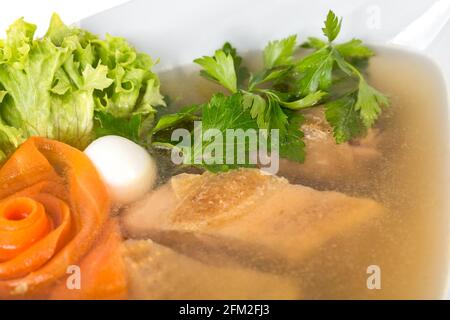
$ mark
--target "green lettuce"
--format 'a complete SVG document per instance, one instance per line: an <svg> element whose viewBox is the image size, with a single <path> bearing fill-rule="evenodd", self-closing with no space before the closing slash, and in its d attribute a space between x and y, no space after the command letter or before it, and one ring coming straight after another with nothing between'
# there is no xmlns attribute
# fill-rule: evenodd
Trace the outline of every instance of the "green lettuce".
<svg viewBox="0 0 450 320"><path fill-rule="evenodd" d="M138 115L147 124L153 120L156 106L163 106L164 102L159 90L159 79L151 70L155 63L149 56L138 52L122 38L108 36L102 39L80 28L66 26L55 13L52 18L48 31L43 38L35 39L36 26L19 19L8 29L6 39L0 41L0 161L5 158L30 136L41 136L62 141L82 150L96 137L97 127L102 125L93 114L103 114L126 121ZM143 129L149 125L142 125Z"/></svg>

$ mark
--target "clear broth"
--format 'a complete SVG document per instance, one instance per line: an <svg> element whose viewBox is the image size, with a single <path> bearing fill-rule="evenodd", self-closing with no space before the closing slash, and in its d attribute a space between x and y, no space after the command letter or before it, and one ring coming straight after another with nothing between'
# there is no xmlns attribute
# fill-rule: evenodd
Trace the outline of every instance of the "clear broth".
<svg viewBox="0 0 450 320"><path fill-rule="evenodd" d="M354 196L371 197L389 209L389 213L380 220L347 235L339 237L321 248L298 268L298 272L291 277L299 283L306 298L315 299L420 299L441 298L445 289L448 269L448 251L449 209L447 195L449 188L448 155L448 110L446 88L438 70L431 62L421 56L393 49L376 48L377 56L372 59L368 71L370 83L391 98L392 106L386 110L377 125L385 132L381 148L383 160L370 170L370 178L363 181L349 178L347 182L332 189ZM190 66L161 74L164 93L170 96L172 109L193 103L205 102L219 87L197 76L197 69ZM367 268L371 265L381 266L381 290L368 290L366 283L368 277ZM260 64L260 54L250 53L246 61L252 61L251 69Z"/></svg>

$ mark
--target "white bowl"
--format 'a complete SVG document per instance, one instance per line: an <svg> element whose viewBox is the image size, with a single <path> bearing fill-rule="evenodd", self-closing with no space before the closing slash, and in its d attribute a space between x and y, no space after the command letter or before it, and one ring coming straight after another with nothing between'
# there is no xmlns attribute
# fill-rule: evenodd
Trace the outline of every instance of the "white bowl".
<svg viewBox="0 0 450 320"><path fill-rule="evenodd" d="M150 54L155 58L162 58L156 70L161 71L188 64L198 57L215 50L225 41L230 41L242 51L262 49L268 40L276 39L292 34L298 34L302 38L313 35L319 36L324 16L330 8L345 18L340 40L346 40L355 37L376 45L392 45L410 50L430 58L435 61L450 84L450 59L447 54L450 47L450 0L423 1L383 0L352 0L333 2L322 0L283 0L279 1L267 0L250 1L232 0L167 0L161 1L135 0L81 21L82 27L99 34L107 33L125 37L139 49Z"/></svg>

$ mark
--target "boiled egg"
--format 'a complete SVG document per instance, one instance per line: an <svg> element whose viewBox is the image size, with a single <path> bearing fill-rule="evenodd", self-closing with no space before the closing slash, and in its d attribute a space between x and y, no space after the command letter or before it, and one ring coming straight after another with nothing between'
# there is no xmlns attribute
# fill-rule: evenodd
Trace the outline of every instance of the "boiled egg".
<svg viewBox="0 0 450 320"><path fill-rule="evenodd" d="M140 199L151 190L155 183L157 176L157 168L154 160L148 152L142 147L130 140L119 136L105 136L94 141L86 148L85 153L94 164L108 189L114 204L119 205L125 205Z"/></svg>

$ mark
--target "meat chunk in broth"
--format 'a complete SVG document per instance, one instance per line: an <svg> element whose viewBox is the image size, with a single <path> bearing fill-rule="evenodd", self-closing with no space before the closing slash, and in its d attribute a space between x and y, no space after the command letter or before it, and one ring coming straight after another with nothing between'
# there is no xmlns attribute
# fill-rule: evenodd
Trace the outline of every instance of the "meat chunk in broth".
<svg viewBox="0 0 450 320"><path fill-rule="evenodd" d="M278 253L290 261L299 261L328 241L338 236L348 234L384 213L385 209L374 200L353 198L337 192L323 192L299 185L291 185L285 179L266 175L257 170L240 170L217 174L190 175L184 174L175 177L167 184L127 210L121 219L126 233L131 237L140 237L155 230L188 231L213 235L233 239L260 246Z"/></svg>
<svg viewBox="0 0 450 320"><path fill-rule="evenodd" d="M131 298L144 299L234 299L298 299L302 297L297 288L288 278L251 270L238 266L211 266L181 254L169 248L157 244L149 240L129 240L124 243L125 262L128 268Z"/></svg>
<svg viewBox="0 0 450 320"><path fill-rule="evenodd" d="M306 152L307 156L304 164L300 164L284 159L280 160L280 175L284 176L292 182L299 182L306 183L316 186L327 186L331 183L336 184L340 184L349 181L349 177L361 179L370 175L370 169L382 156L378 146L381 139L381 135L378 129L370 129L365 137L341 144L336 144L331 128L325 118L324 109L320 108L308 111L305 115L305 121L301 128L305 135Z"/></svg>

